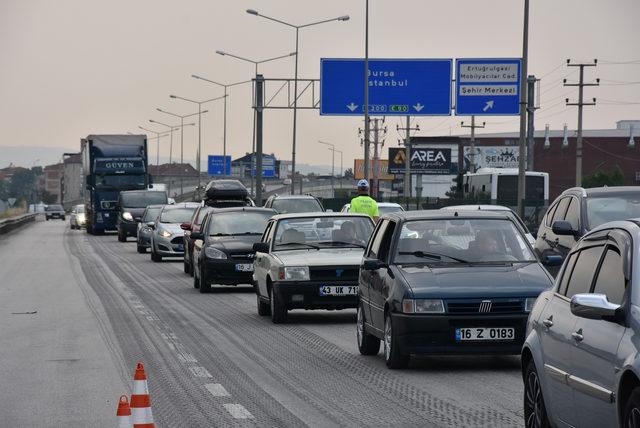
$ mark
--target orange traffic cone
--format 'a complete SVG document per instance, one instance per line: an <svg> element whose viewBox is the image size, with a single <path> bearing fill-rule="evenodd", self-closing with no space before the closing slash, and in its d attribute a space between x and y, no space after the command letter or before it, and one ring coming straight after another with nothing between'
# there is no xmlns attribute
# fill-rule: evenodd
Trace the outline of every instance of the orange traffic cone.
<svg viewBox="0 0 640 428"><path fill-rule="evenodd" d="M120 397L117 412L118 428L131 428L133 427L131 419L131 411L127 397L124 395Z"/></svg>
<svg viewBox="0 0 640 428"><path fill-rule="evenodd" d="M143 363L138 361L134 378L134 382L133 393L131 397L130 404L134 428L155 428L152 415L150 395L148 390L147 379Z"/></svg>

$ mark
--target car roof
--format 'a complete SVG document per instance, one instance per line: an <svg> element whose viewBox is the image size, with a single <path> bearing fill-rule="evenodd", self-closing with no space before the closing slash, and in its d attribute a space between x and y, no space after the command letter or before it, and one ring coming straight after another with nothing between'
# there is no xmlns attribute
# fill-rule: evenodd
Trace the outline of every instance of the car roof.
<svg viewBox="0 0 640 428"><path fill-rule="evenodd" d="M503 214L499 212L482 211L476 210L477 211L462 210L458 211L452 210L423 210L419 211L402 211L385 214L380 218L388 218L403 221L419 220L440 219L506 219L512 221L508 214Z"/></svg>
<svg viewBox="0 0 640 428"><path fill-rule="evenodd" d="M400 204L391 202L377 202L378 207L403 207ZM343 209L345 207L349 207L352 205L349 203L347 203L343 205Z"/></svg>
<svg viewBox="0 0 640 428"><path fill-rule="evenodd" d="M500 205L495 205L469 204L467 205L458 205L448 206L440 208L442 210L466 210L487 211L513 211L508 207Z"/></svg>
<svg viewBox="0 0 640 428"><path fill-rule="evenodd" d="M584 197L593 196L601 196L609 194L614 194L633 193L635 192L640 193L640 186L603 186L605 187L584 188L580 187L576 187L565 190L562 195L574 194L578 194Z"/></svg>
<svg viewBox="0 0 640 428"><path fill-rule="evenodd" d="M165 206L165 204L152 204L154 205L149 205L146 207L147 209L150 208L161 208Z"/></svg>
<svg viewBox="0 0 640 428"><path fill-rule="evenodd" d="M196 208L200 205L199 204L194 202L182 202L184 203L179 203L167 205L163 205L165 210L169 210L181 208Z"/></svg>
<svg viewBox="0 0 640 428"><path fill-rule="evenodd" d="M152 192L159 193L167 193L163 190L143 189L140 189L136 190L132 190L122 191L119 193L148 193Z"/></svg>
<svg viewBox="0 0 640 428"><path fill-rule="evenodd" d="M305 194L306 195L280 195L276 194L272 196L273 198L282 199L318 199L314 196Z"/></svg>
<svg viewBox="0 0 640 428"><path fill-rule="evenodd" d="M276 211L270 208L256 207L243 206L241 207L230 207L220 208L208 207L212 213L240 212L263 212L276 214Z"/></svg>
<svg viewBox="0 0 640 428"><path fill-rule="evenodd" d="M274 216L273 219L278 220L284 219L301 218L307 218L330 217L363 217L370 218L368 215L364 214L351 213L329 212L312 212L308 213L297 213L279 214Z"/></svg>

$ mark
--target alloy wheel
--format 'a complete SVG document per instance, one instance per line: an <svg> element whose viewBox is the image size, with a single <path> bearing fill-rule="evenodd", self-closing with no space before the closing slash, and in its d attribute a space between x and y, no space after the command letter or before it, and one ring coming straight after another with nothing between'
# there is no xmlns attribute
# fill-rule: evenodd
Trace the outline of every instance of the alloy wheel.
<svg viewBox="0 0 640 428"><path fill-rule="evenodd" d="M357 342L359 347L362 347L362 343L364 332L364 318L362 312L362 307L358 305L357 314Z"/></svg>
<svg viewBox="0 0 640 428"><path fill-rule="evenodd" d="M390 317L386 317L385 321L384 338L384 350L385 358L387 361L390 359L392 342L392 329L391 324Z"/></svg>
<svg viewBox="0 0 640 428"><path fill-rule="evenodd" d="M525 422L526 428L534 428L543 427L542 423L544 416L542 413L544 409L542 398L542 393L537 373L534 371L530 371L527 377L527 380L525 388L525 412L528 416Z"/></svg>
<svg viewBox="0 0 640 428"><path fill-rule="evenodd" d="M629 413L627 419L625 426L629 428L634 428L640 426L640 408L636 407L633 407Z"/></svg>

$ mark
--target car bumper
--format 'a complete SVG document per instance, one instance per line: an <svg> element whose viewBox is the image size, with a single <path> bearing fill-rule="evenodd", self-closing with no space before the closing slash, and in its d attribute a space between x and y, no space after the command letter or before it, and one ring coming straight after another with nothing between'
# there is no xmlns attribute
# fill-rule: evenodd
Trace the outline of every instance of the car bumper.
<svg viewBox="0 0 640 428"><path fill-rule="evenodd" d="M65 215L63 214L56 213L53 213L49 214L45 214L46 218L53 219L65 219Z"/></svg>
<svg viewBox="0 0 640 428"><path fill-rule="evenodd" d="M118 225L119 230L125 233L130 236L137 236L138 225L137 222L128 222L121 221Z"/></svg>
<svg viewBox="0 0 640 428"><path fill-rule="evenodd" d="M245 262L233 260L219 260L207 259L204 264L205 274L209 282L215 284L231 285L246 284L253 284L253 271L241 271L237 270L237 265L241 265L252 264L252 262Z"/></svg>
<svg viewBox="0 0 640 428"><path fill-rule="evenodd" d="M525 338L528 314L521 314L478 316L474 315L466 316L426 315L391 313L394 332L400 349L403 354L481 354L504 355L519 355L521 351ZM516 330L514 340L504 341L479 341L459 342L455 340L457 328L475 328L478 327L512 327Z"/></svg>
<svg viewBox="0 0 640 428"><path fill-rule="evenodd" d="M163 237L154 236L154 241L155 249L156 253L164 257L184 257L184 246L183 239L180 237L173 236L167 239ZM180 238L179 240L176 238Z"/></svg>
<svg viewBox="0 0 640 428"><path fill-rule="evenodd" d="M320 286L357 286L357 282L320 282L310 281L308 282L277 282L273 284L274 290L282 299L288 309L340 309L353 308L357 307L359 299L357 294L345 296L324 296L320 295Z"/></svg>

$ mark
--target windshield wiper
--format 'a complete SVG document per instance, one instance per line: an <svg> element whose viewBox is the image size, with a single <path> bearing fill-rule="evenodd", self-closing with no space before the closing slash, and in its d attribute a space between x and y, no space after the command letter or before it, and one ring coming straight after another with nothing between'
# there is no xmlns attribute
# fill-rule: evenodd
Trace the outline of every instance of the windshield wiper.
<svg viewBox="0 0 640 428"><path fill-rule="evenodd" d="M226 234L229 235L234 236L251 235L261 235L264 233L260 232L241 232L243 233L238 233Z"/></svg>
<svg viewBox="0 0 640 428"><path fill-rule="evenodd" d="M442 260L443 257L453 260L460 263L467 264L472 264L469 261L444 254L427 252L419 251L412 252L399 252L398 255L411 255L415 257L423 258L427 258L437 260Z"/></svg>
<svg viewBox="0 0 640 428"><path fill-rule="evenodd" d="M366 246L358 243L353 242L339 241L322 241L317 243L320 244L333 245L352 246L360 248L366 248Z"/></svg>
<svg viewBox="0 0 640 428"><path fill-rule="evenodd" d="M307 247L319 250L320 248L319 246L307 243L299 242L289 242L285 243L282 243L277 245L278 247L282 246L291 245L300 245L307 246Z"/></svg>
<svg viewBox="0 0 640 428"><path fill-rule="evenodd" d="M212 234L208 236L218 236L216 237L225 236L232 236L232 234L224 233L214 233L216 234Z"/></svg>

